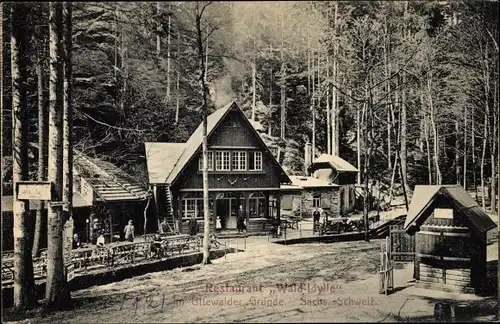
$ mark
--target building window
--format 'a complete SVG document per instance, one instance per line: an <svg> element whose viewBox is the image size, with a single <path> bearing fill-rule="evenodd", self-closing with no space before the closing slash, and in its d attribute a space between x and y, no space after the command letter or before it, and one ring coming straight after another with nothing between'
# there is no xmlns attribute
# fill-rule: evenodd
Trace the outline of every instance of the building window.
<svg viewBox="0 0 500 324"><path fill-rule="evenodd" d="M249 168L247 168L251 171L262 171L262 152L254 151L256 152L249 152Z"/></svg>
<svg viewBox="0 0 500 324"><path fill-rule="evenodd" d="M252 193L249 198L249 210L250 214L249 217L252 218L264 218L265 216L265 201L266 203L265 195L261 192L259 193Z"/></svg>
<svg viewBox="0 0 500 324"><path fill-rule="evenodd" d="M246 171L247 152L241 151L239 152L237 151L232 153L232 170L235 171Z"/></svg>
<svg viewBox="0 0 500 324"><path fill-rule="evenodd" d="M208 151L208 171L212 171L214 170L213 161L213 153L212 151ZM201 154L199 158L199 171L202 171L203 169L203 154Z"/></svg>
<svg viewBox="0 0 500 324"><path fill-rule="evenodd" d="M197 216L197 200L199 199L193 198L182 199L182 217L185 218L190 218L194 215L195 216Z"/></svg>
<svg viewBox="0 0 500 324"><path fill-rule="evenodd" d="M313 208L319 208L323 207L321 205L321 197L320 195L317 195L313 196Z"/></svg>
<svg viewBox="0 0 500 324"><path fill-rule="evenodd" d="M230 169L230 152L228 151L216 151L215 154L215 163L216 171L229 171Z"/></svg>

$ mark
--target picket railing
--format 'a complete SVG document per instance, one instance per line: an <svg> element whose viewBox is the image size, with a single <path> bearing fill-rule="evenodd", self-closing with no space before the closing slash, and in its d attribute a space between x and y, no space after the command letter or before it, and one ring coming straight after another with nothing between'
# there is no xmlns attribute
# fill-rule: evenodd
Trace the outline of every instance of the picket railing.
<svg viewBox="0 0 500 324"><path fill-rule="evenodd" d="M101 268L110 268L143 262L147 260L161 259L196 251L200 251L202 244L200 236L191 236L184 235L180 236L163 236L160 241L154 241L153 237L146 237L146 241L142 242L122 242L112 246L83 248L75 249L71 252L75 273L88 271ZM14 280L14 255L12 251L6 251L2 253L2 284L8 284ZM35 279L44 278L46 275L46 252L42 251L41 256L33 259ZM217 248L222 246L216 237L211 237L211 246Z"/></svg>

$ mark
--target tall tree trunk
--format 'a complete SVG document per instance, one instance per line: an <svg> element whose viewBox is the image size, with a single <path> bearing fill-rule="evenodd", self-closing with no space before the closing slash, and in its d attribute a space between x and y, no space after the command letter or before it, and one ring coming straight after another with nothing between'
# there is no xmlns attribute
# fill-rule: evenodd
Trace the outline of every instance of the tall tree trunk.
<svg viewBox="0 0 500 324"><path fill-rule="evenodd" d="M460 169L459 150L459 125L458 116L457 119L455 121L455 155L456 183L458 185L460 185Z"/></svg>
<svg viewBox="0 0 500 324"><path fill-rule="evenodd" d="M38 143L39 148L38 155L38 173L37 175L38 181L46 181L47 173L47 153L48 131L48 125L47 121L48 117L48 111L43 96L44 85L43 84L42 60L41 57L36 67L37 81L38 109L38 122L39 120ZM45 201L42 200L37 207L32 253L33 257L38 256L40 251L42 237L46 236L47 232L42 230L44 222L43 218L44 214L43 210L45 209Z"/></svg>
<svg viewBox="0 0 500 324"><path fill-rule="evenodd" d="M116 15L117 25L119 44L120 53L119 54L121 62L120 66L121 76L121 88L119 102L120 100L120 111L122 115L122 118L126 119L127 117L125 105L126 101L128 74L127 60L126 58L127 54L127 50L124 45L123 38L123 31L118 24L121 18L120 12L117 6Z"/></svg>
<svg viewBox="0 0 500 324"><path fill-rule="evenodd" d="M171 80L170 76L171 64L171 24L172 6L170 2L169 1L168 14L168 21L167 42L167 82L166 99L167 103L170 103L171 97Z"/></svg>
<svg viewBox="0 0 500 324"><path fill-rule="evenodd" d="M156 56L158 60L158 64L160 64L161 46L161 26L160 22L161 20L160 16L161 12L161 1L157 1L156 4L156 16L157 14L156 23Z"/></svg>
<svg viewBox="0 0 500 324"><path fill-rule="evenodd" d="M273 70L271 66L270 73L270 82L269 99L268 118L268 136L272 136L272 108L273 88Z"/></svg>
<svg viewBox="0 0 500 324"><path fill-rule="evenodd" d="M205 66L205 62L202 32L201 22L203 13L203 8L200 12L198 2L196 2L196 23L197 37L198 57L200 69L200 75L199 80L202 91L203 123L203 142L202 146L203 162L203 199L204 221L203 253L202 265L210 264L209 254L210 234L210 222L208 176L208 152L207 129L208 101L208 88L206 83Z"/></svg>
<svg viewBox="0 0 500 324"><path fill-rule="evenodd" d="M177 70L176 95L176 105L175 120L175 124L178 125L179 119L180 96L180 47L181 39L180 32L178 32L178 36L177 37L178 41L177 46L177 58L176 56L177 64Z"/></svg>
<svg viewBox="0 0 500 324"><path fill-rule="evenodd" d="M327 133L327 154L332 154L331 132L332 128L331 127L331 121L330 102L330 98L329 69L330 71L329 62L329 56L327 52L326 59L326 77L327 81L326 88L326 115L327 119L326 123Z"/></svg>
<svg viewBox="0 0 500 324"><path fill-rule="evenodd" d="M315 129L315 110L316 102L315 104L316 96L316 74L314 70L315 62L314 56L315 56L313 51L311 63L312 61L312 69L313 71L311 80L312 84L311 107L312 125L311 138L312 138L311 145L311 154L312 158L311 162L314 162L315 158L315 136L316 138Z"/></svg>
<svg viewBox="0 0 500 324"><path fill-rule="evenodd" d="M252 28L253 40L252 65L252 110L251 119L255 122L256 104L256 42L255 27L253 24Z"/></svg>
<svg viewBox="0 0 500 324"><path fill-rule="evenodd" d="M308 82L307 91L307 95L310 96L311 92L311 52L310 39L308 36L307 45L307 72Z"/></svg>
<svg viewBox="0 0 500 324"><path fill-rule="evenodd" d="M477 189L476 168L476 161L475 140L475 110L473 105L471 108L471 149L472 163L473 183L475 198L477 201Z"/></svg>
<svg viewBox="0 0 500 324"><path fill-rule="evenodd" d="M400 139L401 143L400 154L400 159L402 178L402 185L404 186L404 190L407 192L409 191L407 177L407 114L406 91L406 74L403 70L402 75L401 100L401 106L400 104L401 112L401 134ZM406 39L407 27L406 19L407 15L408 7L408 3L406 0L404 3L404 20L405 20L403 28L404 32L403 38Z"/></svg>
<svg viewBox="0 0 500 324"><path fill-rule="evenodd" d="M388 32L387 19L385 16L384 21L384 69L386 81L386 96L390 102L391 94L391 88L390 90L391 81L389 77L390 73L388 62ZM390 115L390 107L391 103L389 102L387 105L386 124L387 122L387 147L388 165L388 169L392 169L391 158L391 132L392 132L391 128Z"/></svg>
<svg viewBox="0 0 500 324"><path fill-rule="evenodd" d="M400 140L401 144L400 153L400 160L401 168L400 170L402 174L402 185L404 186L404 190L408 193L407 168L407 141L406 143L407 137L407 112L406 93L405 88L406 80L406 76L404 72L402 76L403 86L401 96L401 104L400 106L401 110L401 114L400 118L401 122L401 133Z"/></svg>
<svg viewBox="0 0 500 324"><path fill-rule="evenodd" d="M63 35L64 57L64 70L63 93L64 98L63 107L63 184L63 201L67 203L68 208L65 216L65 220L72 220L73 198L73 143L73 117L72 94L72 13L72 2L64 2L63 9Z"/></svg>
<svg viewBox="0 0 500 324"><path fill-rule="evenodd" d="M332 144L332 155L339 156L339 138L338 107L338 93L339 93L337 88L339 83L338 76L338 42L335 42L333 46L334 46L333 61L333 68L332 75L334 86L332 90L332 115L331 119L332 129ZM338 35L337 17L338 19L338 2L335 2L334 9L333 31L336 39Z"/></svg>
<svg viewBox="0 0 500 324"><path fill-rule="evenodd" d="M464 131L463 138L464 136L463 143L464 146L463 151L464 155L463 160L463 186L466 191L467 191L467 163L468 161L467 156L468 158L467 151L467 107L464 107Z"/></svg>
<svg viewBox="0 0 500 324"><path fill-rule="evenodd" d="M361 186L361 171L362 173L361 164L361 142L360 135L361 125L360 112L359 105L356 105L356 137L357 157L357 166L358 170L357 177L357 184ZM349 96L352 97L352 90L349 91Z"/></svg>
<svg viewBox="0 0 500 324"><path fill-rule="evenodd" d="M431 154L431 150L429 142L429 125L426 117L425 124L425 137L426 145L427 157L428 173L428 177L429 181L428 183L430 186L433 182L432 181L432 171Z"/></svg>
<svg viewBox="0 0 500 324"><path fill-rule="evenodd" d="M281 126L281 133L280 135L281 139L285 139L286 115L286 79L285 75L286 71L285 72L284 51L284 15L281 11L281 46L280 50L281 70Z"/></svg>
<svg viewBox="0 0 500 324"><path fill-rule="evenodd" d="M49 26L50 40L50 72L49 95L49 124L48 169L48 181L53 182L53 189L52 202L61 202L63 198L63 85L62 8L62 3L50 2L50 22ZM48 209L48 232L46 288L45 295L48 309L62 308L70 300L70 296L65 277L63 261L63 225L64 217L61 206L49 204Z"/></svg>
<svg viewBox="0 0 500 324"><path fill-rule="evenodd" d="M439 139L437 126L435 122L435 114L433 102L432 98L431 75L429 75L427 80L428 102L429 100L430 116L431 126L433 131L433 135L434 161L436 172L436 184L441 186L442 181L440 168L439 163Z"/></svg>
<svg viewBox="0 0 500 324"><path fill-rule="evenodd" d="M13 3L11 9L11 66L12 88L12 109L13 149L12 153L13 159L12 163L14 200L13 207L14 261L14 308L18 311L23 311L32 308L36 302L34 295L34 285L32 257L29 234L28 201L21 201L17 199L17 182L29 180L28 162L28 127L29 119L26 93L27 73L26 67L27 49L26 29L27 17L27 7L20 3Z"/></svg>
<svg viewBox="0 0 500 324"><path fill-rule="evenodd" d="M496 79L494 84L493 107L493 120L491 142L491 151L490 149L491 157L491 176L492 180L491 185L491 211L493 215L496 210L496 194L497 196L496 187L496 166L499 161L495 161L496 155L496 150L498 150L498 143L495 139L497 131L498 124L498 120L497 118L498 114L497 99L497 81Z"/></svg>
<svg viewBox="0 0 500 324"><path fill-rule="evenodd" d="M486 148L489 135L489 101L490 97L489 96L490 92L489 79L488 63L485 59L484 65L485 63L484 80L485 105L484 122L484 128L483 143L481 161L481 175L480 173L481 180L481 184L482 206L485 211L486 209L486 193L484 174L485 160L486 152ZM486 54L488 51L486 47Z"/></svg>

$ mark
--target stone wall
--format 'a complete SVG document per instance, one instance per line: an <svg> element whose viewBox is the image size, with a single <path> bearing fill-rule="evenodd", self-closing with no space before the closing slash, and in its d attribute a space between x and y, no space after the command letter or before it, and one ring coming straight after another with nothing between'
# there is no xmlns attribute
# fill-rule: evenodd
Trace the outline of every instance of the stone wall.
<svg viewBox="0 0 500 324"><path fill-rule="evenodd" d="M292 202L292 210L284 210L282 205L282 215L299 214L301 209L302 218L312 218L312 214L314 210L313 205L313 197L320 194L321 198L322 210L327 212L329 217L338 217L340 214L339 188L335 187L336 188L306 188L300 192L288 193L282 194L285 196L291 196ZM287 198L283 197L283 199L291 199Z"/></svg>

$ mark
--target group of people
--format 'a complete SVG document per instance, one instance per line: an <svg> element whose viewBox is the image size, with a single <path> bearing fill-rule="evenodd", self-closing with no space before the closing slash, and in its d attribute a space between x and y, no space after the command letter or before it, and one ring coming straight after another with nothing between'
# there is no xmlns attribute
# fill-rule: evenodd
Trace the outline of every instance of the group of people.
<svg viewBox="0 0 500 324"><path fill-rule="evenodd" d="M320 226L321 214L317 206L314 210L313 213L313 232L314 232L318 231ZM323 212L323 223L328 220L328 216L326 212L327 211Z"/></svg>

